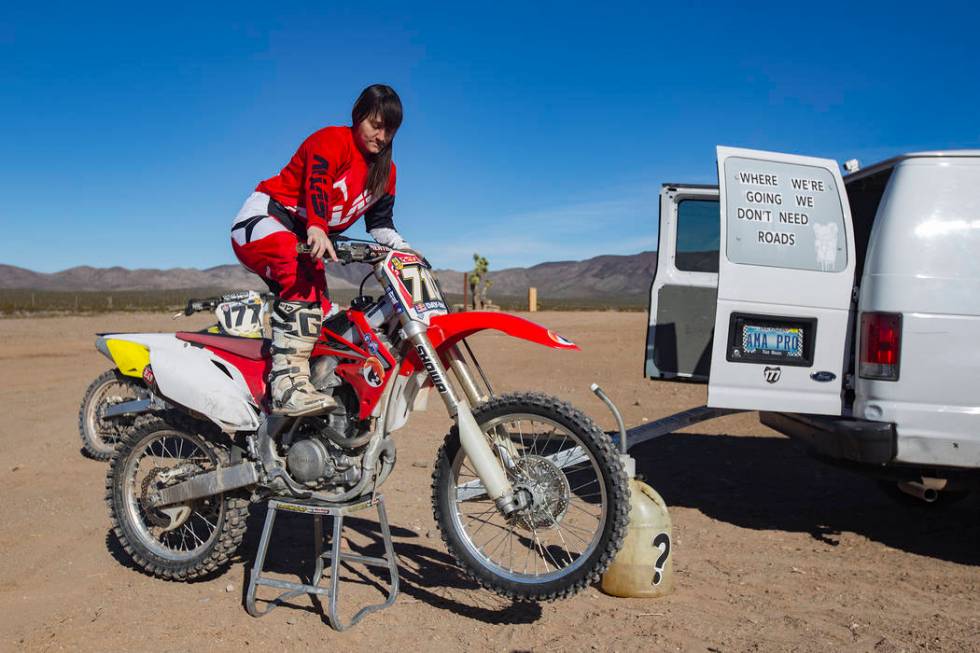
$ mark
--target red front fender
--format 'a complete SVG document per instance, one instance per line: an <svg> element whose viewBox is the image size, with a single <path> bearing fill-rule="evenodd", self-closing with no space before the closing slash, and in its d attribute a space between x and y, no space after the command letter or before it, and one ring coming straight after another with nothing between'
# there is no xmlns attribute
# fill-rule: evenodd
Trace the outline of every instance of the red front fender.
<svg viewBox="0 0 980 653"><path fill-rule="evenodd" d="M482 330L494 329L515 337L558 349L579 350L577 345L540 325L520 317L506 313L474 311L441 315L432 318L428 332L432 344L440 351L456 343L461 339Z"/></svg>
<svg viewBox="0 0 980 653"><path fill-rule="evenodd" d="M556 333L526 319L505 313L473 311L436 316L431 319L427 334L432 344L437 350L444 365L448 364L446 353L448 349L462 339L482 330L493 329L514 337L562 350L580 350L577 345ZM422 368L417 354L412 350L402 363L400 373L406 375Z"/></svg>

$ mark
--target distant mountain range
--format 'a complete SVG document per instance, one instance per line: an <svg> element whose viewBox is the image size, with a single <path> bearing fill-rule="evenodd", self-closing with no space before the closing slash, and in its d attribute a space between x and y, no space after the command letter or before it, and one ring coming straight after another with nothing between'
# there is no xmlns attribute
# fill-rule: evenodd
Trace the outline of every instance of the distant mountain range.
<svg viewBox="0 0 980 653"><path fill-rule="evenodd" d="M639 300L647 295L656 268L657 252L643 252L635 255L604 255L581 261L547 262L525 268L510 268L490 271L489 277L492 282L489 297L525 297L529 286L537 287L540 299L596 299ZM258 277L238 265L223 265L202 270L191 268L154 269L100 268L81 266L54 273L41 273L0 263L0 288L69 291L147 290L170 290L187 288L264 289L264 284ZM330 287L338 290L355 288L370 270L366 265L329 265L327 274ZM436 271L445 293L463 294L464 272L446 269Z"/></svg>

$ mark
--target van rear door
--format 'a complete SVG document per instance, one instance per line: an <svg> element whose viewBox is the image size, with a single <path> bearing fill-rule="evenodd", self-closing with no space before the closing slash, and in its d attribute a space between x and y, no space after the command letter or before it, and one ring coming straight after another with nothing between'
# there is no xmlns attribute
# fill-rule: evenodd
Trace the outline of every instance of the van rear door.
<svg viewBox="0 0 980 653"><path fill-rule="evenodd" d="M662 186L660 197L660 212L657 266L651 289L644 376L657 379L676 379L706 382L708 378L715 312L719 248L719 207L717 186L669 183Z"/></svg>
<svg viewBox="0 0 980 653"><path fill-rule="evenodd" d="M851 321L855 260L853 229L846 192L836 161L831 160L718 146L717 153L721 226L717 300L707 402L712 407L835 415L840 415Z"/></svg>

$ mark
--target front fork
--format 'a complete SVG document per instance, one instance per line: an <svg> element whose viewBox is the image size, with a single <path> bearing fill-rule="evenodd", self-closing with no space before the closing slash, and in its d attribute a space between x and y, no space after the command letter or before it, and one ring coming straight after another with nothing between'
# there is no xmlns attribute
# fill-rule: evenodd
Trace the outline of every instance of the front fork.
<svg viewBox="0 0 980 653"><path fill-rule="evenodd" d="M444 402L451 417L455 418L462 447L489 495L503 514L508 515L521 508L515 497L511 484L472 414L469 400L459 397L447 378L446 371L436 351L428 337L426 328L421 322L405 320L403 327L406 337L412 344L431 380ZM467 394L477 394L474 388L466 388Z"/></svg>

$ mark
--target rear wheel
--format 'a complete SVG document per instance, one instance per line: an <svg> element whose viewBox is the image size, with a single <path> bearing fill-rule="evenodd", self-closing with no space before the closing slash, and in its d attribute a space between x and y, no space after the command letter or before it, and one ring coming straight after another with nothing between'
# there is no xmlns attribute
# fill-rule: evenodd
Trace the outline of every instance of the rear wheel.
<svg viewBox="0 0 980 653"><path fill-rule="evenodd" d="M489 498L462 448L456 428L449 433L439 454L433 477L433 506L435 518L449 551L470 576L485 587L511 599L533 601L567 598L598 579L622 544L628 522L629 496L627 477L608 437L587 417L567 403L541 394L522 393L498 397L477 407L473 413L504 466L516 494L522 495L527 507L505 518Z"/></svg>
<svg viewBox="0 0 980 653"><path fill-rule="evenodd" d="M108 370L96 378L87 389L80 406L78 420L80 436L84 452L89 456L97 460L108 460L122 435L133 429L147 417L146 415L122 415L114 417L106 417L105 412L110 407L124 402L146 397L146 390L141 381L121 374L116 370Z"/></svg>
<svg viewBox="0 0 980 653"><path fill-rule="evenodd" d="M155 418L123 437L111 460L106 483L106 498L114 533L137 566L155 576L171 580L191 580L208 575L226 565L245 534L248 503L244 498L221 494L160 508L148 506L147 498L158 490L227 464L227 453L192 428L179 428L161 419Z"/></svg>

